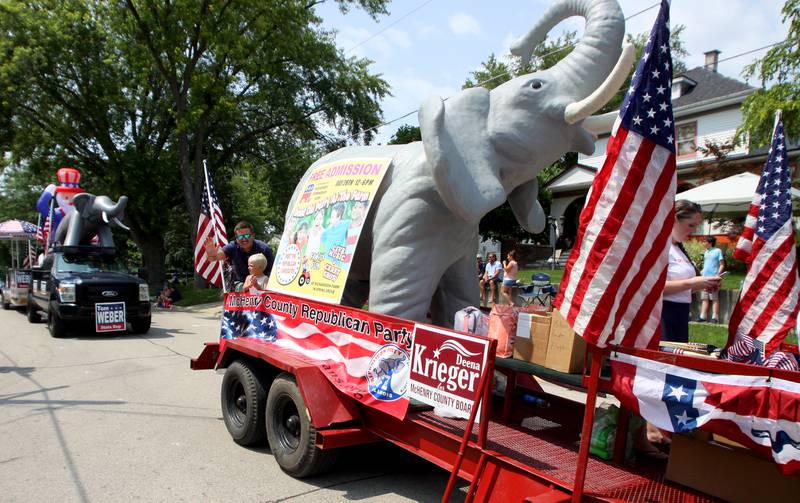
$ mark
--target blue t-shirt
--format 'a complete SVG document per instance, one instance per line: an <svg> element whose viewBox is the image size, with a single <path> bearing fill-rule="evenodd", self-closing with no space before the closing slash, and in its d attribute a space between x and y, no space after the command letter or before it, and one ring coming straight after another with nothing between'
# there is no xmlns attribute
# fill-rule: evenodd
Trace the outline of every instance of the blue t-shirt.
<svg viewBox="0 0 800 503"><path fill-rule="evenodd" d="M248 274L248 260L250 256L259 253L263 253L267 259L267 266L264 272L265 275L269 276L273 267L274 257L270 248L265 242L258 240L254 240L250 252L245 252L242 248L236 241L232 241L225 245L222 250L226 256L231 262L235 281L243 282Z"/></svg>
<svg viewBox="0 0 800 503"><path fill-rule="evenodd" d="M719 272L720 265L724 258L721 250L717 248L713 247L704 252L704 263L702 271L702 276L716 276Z"/></svg>
<svg viewBox="0 0 800 503"><path fill-rule="evenodd" d="M347 232L350 224L350 220L342 220L333 226L329 227L323 232L321 240L323 254L333 262L336 263L341 263L341 261L329 256L332 248L336 246L340 246L345 247L347 242Z"/></svg>

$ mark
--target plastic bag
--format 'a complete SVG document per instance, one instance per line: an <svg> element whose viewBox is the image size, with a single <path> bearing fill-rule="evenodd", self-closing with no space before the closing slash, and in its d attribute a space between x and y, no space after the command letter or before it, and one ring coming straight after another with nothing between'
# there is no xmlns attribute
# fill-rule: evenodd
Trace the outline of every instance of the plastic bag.
<svg viewBox="0 0 800 503"><path fill-rule="evenodd" d="M619 407L612 404L603 404L596 409L595 412L590 442L590 453L603 459L610 460L614 453L619 412ZM632 460L634 455L633 448L633 432L642 427L642 422L638 417L634 416L630 419L625 452L625 456L626 460Z"/></svg>
<svg viewBox="0 0 800 503"><path fill-rule="evenodd" d="M454 329L483 336L488 335L489 317L477 308L470 306L456 312L454 322Z"/></svg>
<svg viewBox="0 0 800 503"><path fill-rule="evenodd" d="M516 332L516 328L518 319L518 310L513 306L509 305L495 304L493 307L489 317L489 324L488 337L497 340L497 345L496 356L506 358L512 356L513 352L513 338Z"/></svg>

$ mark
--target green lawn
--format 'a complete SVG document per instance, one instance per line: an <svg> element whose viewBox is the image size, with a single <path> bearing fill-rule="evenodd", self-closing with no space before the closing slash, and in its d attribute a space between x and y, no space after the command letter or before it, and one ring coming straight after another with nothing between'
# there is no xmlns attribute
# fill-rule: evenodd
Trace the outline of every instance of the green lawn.
<svg viewBox="0 0 800 503"><path fill-rule="evenodd" d="M183 297L181 300L175 303L176 306L185 306L183 307L213 302L221 302L221 290L216 288L206 289L196 289L182 285L179 289Z"/></svg>

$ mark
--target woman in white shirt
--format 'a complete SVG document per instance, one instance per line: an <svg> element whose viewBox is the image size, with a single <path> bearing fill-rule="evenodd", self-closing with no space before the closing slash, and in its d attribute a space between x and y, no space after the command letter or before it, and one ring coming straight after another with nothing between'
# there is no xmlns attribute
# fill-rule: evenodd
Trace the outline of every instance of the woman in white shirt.
<svg viewBox="0 0 800 503"><path fill-rule="evenodd" d="M702 220L702 210L698 204L687 200L678 200L675 204L675 221L671 234L671 244L669 252L669 263L663 297L661 324L662 331L661 340L675 342L688 342L688 326L692 292L703 290L715 291L719 289L721 278L717 276L698 276L695 267L681 244L692 235Z"/></svg>

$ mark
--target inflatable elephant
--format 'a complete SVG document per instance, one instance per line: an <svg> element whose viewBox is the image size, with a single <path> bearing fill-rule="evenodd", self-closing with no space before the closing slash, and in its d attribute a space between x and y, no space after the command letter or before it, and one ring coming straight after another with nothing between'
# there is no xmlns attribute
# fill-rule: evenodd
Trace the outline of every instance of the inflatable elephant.
<svg viewBox="0 0 800 503"><path fill-rule="evenodd" d="M622 48L625 20L615 0L566 0L554 4L528 34L515 43L511 51L527 63L534 48L558 22L576 14L586 19L585 34L571 53L552 68L514 78L491 91L481 88L466 89L444 102L439 97L427 100L418 112L423 141L404 145L348 147L332 152L312 165L297 187L289 207L290 211L308 184L309 173L320 164L355 158L392 158L392 162L379 189L355 251L342 301L344 305L361 306L368 300L370 310L423 322L430 310L435 324L452 327L455 311L479 303L475 256L480 218L508 200L520 225L532 233L542 232L546 219L538 200L537 173L570 151L592 154L595 140L587 119L614 95L627 76L634 58L631 45Z"/></svg>
<svg viewBox="0 0 800 503"><path fill-rule="evenodd" d="M56 242L66 246L89 245L94 237L98 235L98 246L103 247L115 247L109 223L113 222L124 229L129 230L119 220L128 200L127 196L122 195L116 203L107 196L97 196L87 193L82 193L74 196L73 201L76 210L67 214L60 223L56 231Z"/></svg>

